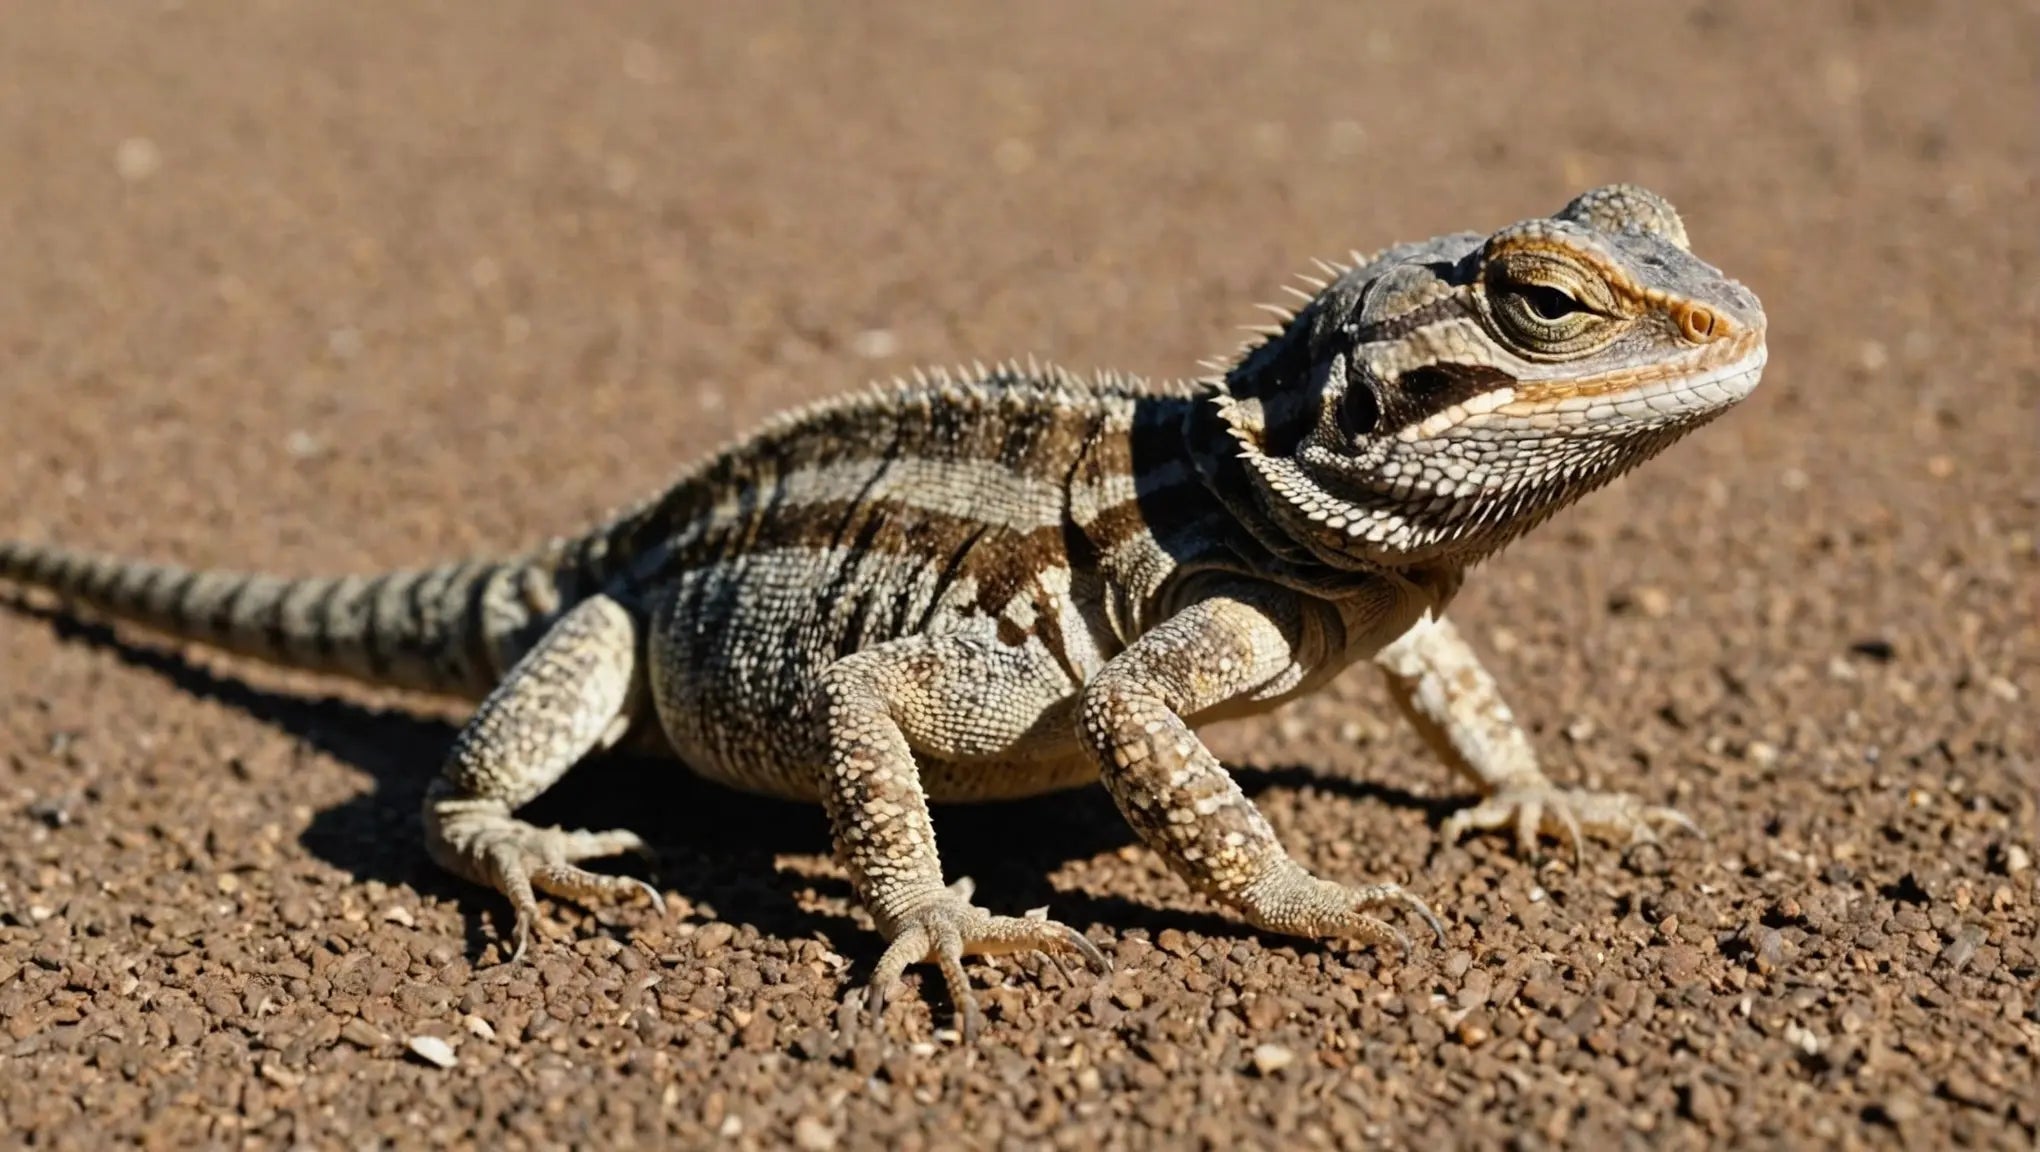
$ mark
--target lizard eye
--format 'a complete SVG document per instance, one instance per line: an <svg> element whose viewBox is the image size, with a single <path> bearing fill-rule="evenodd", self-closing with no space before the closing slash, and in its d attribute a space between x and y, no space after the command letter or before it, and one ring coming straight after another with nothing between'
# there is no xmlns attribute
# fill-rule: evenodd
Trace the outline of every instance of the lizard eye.
<svg viewBox="0 0 2040 1152"><path fill-rule="evenodd" d="M1574 297L1558 288L1542 284L1527 286L1522 293L1528 306L1539 318L1549 321L1558 321L1571 314L1583 310L1582 306Z"/></svg>
<svg viewBox="0 0 2040 1152"><path fill-rule="evenodd" d="M1507 335L1525 349L1546 354L1561 354L1577 350L1593 341L1593 334L1603 329L1603 317L1573 294L1559 287L1534 281L1505 281L1495 287L1491 297L1495 315Z"/></svg>
<svg viewBox="0 0 2040 1152"><path fill-rule="evenodd" d="M1622 308L1605 277L1590 261L1549 245L1528 247L1504 244L1490 246L1483 278L1485 310L1494 334L1519 354L1535 358L1569 359L1589 353L1615 338L1622 329Z"/></svg>

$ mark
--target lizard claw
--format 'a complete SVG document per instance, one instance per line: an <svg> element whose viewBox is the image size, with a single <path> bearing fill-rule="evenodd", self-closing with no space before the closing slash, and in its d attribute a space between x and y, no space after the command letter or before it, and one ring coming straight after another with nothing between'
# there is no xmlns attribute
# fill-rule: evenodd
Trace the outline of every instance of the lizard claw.
<svg viewBox="0 0 2040 1152"><path fill-rule="evenodd" d="M1442 922L1423 900L1410 895L1407 900L1407 906L1424 920L1434 935L1434 946L1443 947L1446 942L1446 934ZM1407 939L1404 940L1403 955L1406 960L1411 952Z"/></svg>
<svg viewBox="0 0 2040 1152"><path fill-rule="evenodd" d="M1396 884L1384 883L1353 887L1316 877L1293 862L1287 862L1245 892L1241 906L1249 921L1264 929L1291 935L1348 940L1367 945L1395 944L1405 959L1414 953L1408 935L1371 913L1397 907L1418 916L1432 931L1439 946L1446 940L1443 924L1424 900Z"/></svg>
<svg viewBox="0 0 2040 1152"><path fill-rule="evenodd" d="M957 1015L964 1044L974 1043L984 1030L984 1018L970 987L962 959L968 955L993 955L1032 951L1043 952L1068 976L1062 957L1074 953L1096 972L1110 972L1110 962L1088 938L1069 926L1042 916L993 916L969 902L972 886L968 878L951 885L936 900L902 917L875 968L864 998L873 1021L881 1019L890 993L910 964L929 961L938 965Z"/></svg>
<svg viewBox="0 0 2040 1152"><path fill-rule="evenodd" d="M1441 837L1450 843L1458 841L1471 831L1514 828L1519 854L1533 855L1540 835L1550 836L1566 845L1576 866L1580 861L1583 842L1587 836L1622 841L1631 846L1658 841L1658 827L1667 826L1705 837L1695 821L1673 808L1651 805L1630 794L1559 788L1546 782L1503 788L1478 803L1454 813L1442 824Z"/></svg>
<svg viewBox="0 0 2040 1152"><path fill-rule="evenodd" d="M599 832L538 827L486 806L442 805L428 813L428 845L443 864L502 893L513 906L510 963L526 956L540 912L536 891L588 905L632 896L642 897L663 916L667 909L662 894L653 886L634 877L597 873L579 866L580 861L626 854L649 860L652 853L637 834L623 830Z"/></svg>
<svg viewBox="0 0 2040 1152"><path fill-rule="evenodd" d="M1396 885L1383 884L1371 886L1355 901L1358 907L1397 905L1423 920L1433 933L1435 945L1442 947L1447 939L1442 922L1422 899ZM1377 929L1385 931L1386 938L1396 944L1404 962L1412 957L1414 950L1408 935L1400 930L1379 921L1373 922ZM1364 931L1355 934L1364 940L1368 933ZM1373 921L1372 917L1361 916L1363 920Z"/></svg>

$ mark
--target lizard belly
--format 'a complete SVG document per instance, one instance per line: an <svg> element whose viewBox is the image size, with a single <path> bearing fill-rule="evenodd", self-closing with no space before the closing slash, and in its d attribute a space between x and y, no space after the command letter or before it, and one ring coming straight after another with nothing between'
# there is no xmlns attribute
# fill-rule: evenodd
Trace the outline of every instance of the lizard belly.
<svg viewBox="0 0 2040 1152"><path fill-rule="evenodd" d="M1096 767L1078 743L1075 717L1078 698L1073 691L1041 712L1035 723L995 753L971 756L922 755L918 757L922 787L930 800L937 803L962 803L1016 799L1085 786L1098 780Z"/></svg>
<svg viewBox="0 0 2040 1152"><path fill-rule="evenodd" d="M824 671L846 656L911 636L982 638L1013 690L996 693L1000 708L971 708L971 674L956 677L956 702L932 701L933 722L904 722L929 800L947 802L1012 798L1084 785L1096 777L1077 741L1073 718L1078 686L1047 654L1033 637L1017 648L997 639L997 622L963 604L971 590L936 586L922 577L920 558L816 549L743 555L679 575L654 607L648 655L649 679L658 721L675 755L696 774L741 790L803 800L819 799L818 769L826 760L825 737L814 714L814 693ZM940 697L942 688L923 686L929 696Z"/></svg>

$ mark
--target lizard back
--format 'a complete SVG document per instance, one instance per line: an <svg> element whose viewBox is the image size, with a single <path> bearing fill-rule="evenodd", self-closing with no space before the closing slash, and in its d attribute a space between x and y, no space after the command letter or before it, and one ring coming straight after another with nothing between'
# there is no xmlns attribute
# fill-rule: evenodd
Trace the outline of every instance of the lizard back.
<svg viewBox="0 0 2040 1152"><path fill-rule="evenodd" d="M1136 633L1145 606L1177 567L1166 547L1186 558L1213 539L1200 522L1221 512L1190 465L1182 432L1190 394L1117 376L1085 380L1057 370L1012 366L826 403L779 420L692 470L664 494L557 548L562 603L599 589L635 606L658 636L655 695L690 703L661 713L660 724L684 760L705 773L753 790L806 794L802 749L788 742L821 670L845 656L909 636L965 633L993 648L1027 649L1054 663L1061 692L1072 692ZM1069 736L1059 730L1042 745L1064 746Z"/></svg>

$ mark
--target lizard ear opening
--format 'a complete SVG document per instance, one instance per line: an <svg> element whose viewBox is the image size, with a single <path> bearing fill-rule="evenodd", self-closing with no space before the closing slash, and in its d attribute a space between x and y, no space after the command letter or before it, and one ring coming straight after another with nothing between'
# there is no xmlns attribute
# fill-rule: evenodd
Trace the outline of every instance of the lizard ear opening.
<svg viewBox="0 0 2040 1152"><path fill-rule="evenodd" d="M1340 430L1349 438L1354 439L1372 435L1378 430L1381 418L1380 401L1371 387L1367 373L1349 373L1344 394L1340 401L1338 413Z"/></svg>

